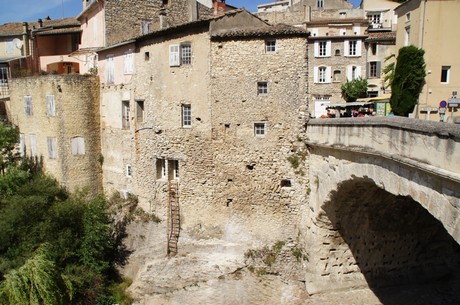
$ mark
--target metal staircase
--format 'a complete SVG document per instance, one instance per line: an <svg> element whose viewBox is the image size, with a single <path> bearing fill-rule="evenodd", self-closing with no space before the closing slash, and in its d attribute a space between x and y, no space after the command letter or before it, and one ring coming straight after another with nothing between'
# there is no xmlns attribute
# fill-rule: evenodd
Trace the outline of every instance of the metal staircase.
<svg viewBox="0 0 460 305"><path fill-rule="evenodd" d="M178 242L180 230L180 213L178 195L178 182L174 180L170 180L168 184L168 210L167 239L167 254L169 257L177 255L178 250Z"/></svg>

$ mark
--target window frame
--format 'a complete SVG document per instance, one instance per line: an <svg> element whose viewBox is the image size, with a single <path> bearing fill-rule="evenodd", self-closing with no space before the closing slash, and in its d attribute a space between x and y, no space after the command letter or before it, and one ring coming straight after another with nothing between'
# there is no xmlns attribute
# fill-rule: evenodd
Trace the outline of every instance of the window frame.
<svg viewBox="0 0 460 305"><path fill-rule="evenodd" d="M268 87L268 82L266 81L261 81L257 82L257 95L260 96L264 96L268 95L269 90Z"/></svg>
<svg viewBox="0 0 460 305"><path fill-rule="evenodd" d="M181 65L191 65L192 63L192 47L190 43L184 43L180 44L180 61Z"/></svg>
<svg viewBox="0 0 460 305"><path fill-rule="evenodd" d="M55 101L55 96L51 94L47 94L46 97L47 112L47 116L52 117L52 116L56 116Z"/></svg>
<svg viewBox="0 0 460 305"><path fill-rule="evenodd" d="M327 77L327 67L325 66L319 66L318 69L318 83L326 83Z"/></svg>
<svg viewBox="0 0 460 305"><path fill-rule="evenodd" d="M441 84L449 84L450 78L450 74L451 66L442 66L441 69Z"/></svg>
<svg viewBox="0 0 460 305"><path fill-rule="evenodd" d="M270 40L265 40L265 53L276 53L277 51L277 41L274 39L268 39Z"/></svg>
<svg viewBox="0 0 460 305"><path fill-rule="evenodd" d="M317 8L324 8L324 0L317 0Z"/></svg>
<svg viewBox="0 0 460 305"><path fill-rule="evenodd" d="M181 117L182 127L185 128L191 128L192 126L192 117L191 104L182 104L181 107Z"/></svg>
<svg viewBox="0 0 460 305"><path fill-rule="evenodd" d="M57 159L57 141L56 137L47 137L48 156L48 159L52 159L53 160Z"/></svg>
<svg viewBox="0 0 460 305"><path fill-rule="evenodd" d="M30 153L31 157L36 157L37 155L37 138L36 134L30 134L29 137L30 149Z"/></svg>
<svg viewBox="0 0 460 305"><path fill-rule="evenodd" d="M126 177L128 178L132 178L132 167L129 163L127 166L126 164Z"/></svg>
<svg viewBox="0 0 460 305"><path fill-rule="evenodd" d="M122 114L122 129L126 130L129 129L130 129L130 101L128 100L122 100L122 110L121 108Z"/></svg>
<svg viewBox="0 0 460 305"><path fill-rule="evenodd" d="M162 158L157 158L156 161L156 176L157 180L162 180L166 179L167 175L166 164L167 164L166 159Z"/></svg>
<svg viewBox="0 0 460 305"><path fill-rule="evenodd" d="M106 56L106 83L109 84L114 84L115 78L114 80L115 74L115 67L114 56L113 54L109 54L107 55Z"/></svg>
<svg viewBox="0 0 460 305"><path fill-rule="evenodd" d="M124 74L127 75L133 74L134 70L134 55L132 50L130 50L125 52L124 53L124 59L123 64L124 70Z"/></svg>
<svg viewBox="0 0 460 305"><path fill-rule="evenodd" d="M143 100L136 100L136 123L141 124L139 123L143 123L145 119L144 114L145 110L144 110L145 105L145 101Z"/></svg>
<svg viewBox="0 0 460 305"><path fill-rule="evenodd" d="M264 122L258 122L254 123L254 136L257 137L262 137L266 136L267 132L266 127L266 123Z"/></svg>
<svg viewBox="0 0 460 305"><path fill-rule="evenodd" d="M28 116L32 116L33 114L33 105L32 96L28 95L24 96L24 102L25 114Z"/></svg>
<svg viewBox="0 0 460 305"><path fill-rule="evenodd" d="M76 137L71 138L71 151L72 155L77 156L81 156L86 154L85 142L84 138L80 136L76 136Z"/></svg>

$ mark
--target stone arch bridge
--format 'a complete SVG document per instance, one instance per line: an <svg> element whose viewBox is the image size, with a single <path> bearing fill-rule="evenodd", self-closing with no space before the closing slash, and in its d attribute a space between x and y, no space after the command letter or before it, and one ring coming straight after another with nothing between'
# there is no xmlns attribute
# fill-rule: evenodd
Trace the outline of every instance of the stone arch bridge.
<svg viewBox="0 0 460 305"><path fill-rule="evenodd" d="M302 221L305 237L305 246L310 254L307 264L307 288L310 293L364 286L377 287L388 285L417 283L447 276L459 270L460 250L460 126L398 117L386 118L320 119L310 120L307 126L307 145L310 151L310 209Z"/></svg>

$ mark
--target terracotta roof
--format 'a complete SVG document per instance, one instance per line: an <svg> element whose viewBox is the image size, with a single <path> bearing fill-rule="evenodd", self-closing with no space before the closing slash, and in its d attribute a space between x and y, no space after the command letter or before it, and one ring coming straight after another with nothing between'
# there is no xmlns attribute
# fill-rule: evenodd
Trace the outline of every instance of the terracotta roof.
<svg viewBox="0 0 460 305"><path fill-rule="evenodd" d="M77 19L73 18L63 18L65 19L47 20L43 20L43 25L40 29L38 21L31 22L27 22L29 30L36 30L44 30L51 27L53 29L67 27L80 27L80 23ZM0 25L0 36L17 36L23 34L23 22L11 22Z"/></svg>
<svg viewBox="0 0 460 305"><path fill-rule="evenodd" d="M320 24L333 24L352 23L364 23L368 24L370 22L366 19L360 18L336 18L334 19L323 19L313 20L305 22L307 25Z"/></svg>
<svg viewBox="0 0 460 305"><path fill-rule="evenodd" d="M387 32L369 32L368 35L367 41L379 41L383 40L388 41L395 41L396 39L396 32L393 32L389 31Z"/></svg>
<svg viewBox="0 0 460 305"><path fill-rule="evenodd" d="M276 24L278 25L264 27L250 28L245 28L241 29L237 28L217 32L212 34L212 38L240 37L249 37L272 36L306 36L310 33L303 28L301 28L283 24Z"/></svg>
<svg viewBox="0 0 460 305"><path fill-rule="evenodd" d="M46 35L63 34L74 33L78 33L82 31L80 27L81 26L76 26L72 27L68 27L53 29L55 28L52 29L41 31L34 32L36 36L37 35Z"/></svg>

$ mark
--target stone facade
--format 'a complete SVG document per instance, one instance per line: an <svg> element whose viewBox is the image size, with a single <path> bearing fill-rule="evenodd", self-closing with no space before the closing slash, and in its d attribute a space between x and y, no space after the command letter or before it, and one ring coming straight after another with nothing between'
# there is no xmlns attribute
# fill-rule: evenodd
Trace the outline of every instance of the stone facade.
<svg viewBox="0 0 460 305"><path fill-rule="evenodd" d="M98 78L93 76L69 75L65 76L44 76L12 79L11 84L11 101L8 106L11 122L19 127L21 135L21 148L27 156L35 157L43 164L45 171L54 177L68 190L73 191L79 188L87 187L94 192L101 191L101 166L99 157L100 153L99 110L99 83Z"/></svg>
<svg viewBox="0 0 460 305"><path fill-rule="evenodd" d="M193 0L165 1L169 4L163 5L163 0L147 1L112 1L105 1L106 47L125 40L140 36L143 23L150 23L150 31L158 30L164 27L170 27L182 24L212 15L214 11ZM160 18L160 12L165 15ZM159 20L164 17L164 21Z"/></svg>

